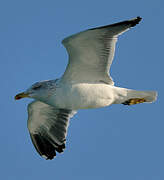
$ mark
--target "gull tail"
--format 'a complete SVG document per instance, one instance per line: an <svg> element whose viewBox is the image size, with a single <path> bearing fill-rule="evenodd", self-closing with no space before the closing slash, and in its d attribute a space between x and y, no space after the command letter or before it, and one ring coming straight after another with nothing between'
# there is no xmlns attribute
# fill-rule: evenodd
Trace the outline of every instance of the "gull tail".
<svg viewBox="0 0 164 180"><path fill-rule="evenodd" d="M119 104L130 105L142 103L146 103L144 102L150 103L156 101L157 97L157 92L155 91L140 91L134 90L123 88L115 87L115 100L113 104Z"/></svg>
<svg viewBox="0 0 164 180"><path fill-rule="evenodd" d="M157 92L155 91L139 91L127 89L127 97L126 95L125 100L126 101L122 102L122 104L127 105L131 105L147 102L147 103L151 103L155 101L156 101L157 97Z"/></svg>

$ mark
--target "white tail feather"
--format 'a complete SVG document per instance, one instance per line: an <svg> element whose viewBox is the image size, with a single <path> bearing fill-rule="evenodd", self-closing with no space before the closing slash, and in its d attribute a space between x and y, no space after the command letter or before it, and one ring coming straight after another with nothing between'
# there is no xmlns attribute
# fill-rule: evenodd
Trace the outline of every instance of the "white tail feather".
<svg viewBox="0 0 164 180"><path fill-rule="evenodd" d="M157 97L157 92L155 91L143 91L129 90L128 88L127 93L127 95L128 99L126 100L134 98L145 98L143 99L147 100L145 101L150 103L156 101Z"/></svg>
<svg viewBox="0 0 164 180"><path fill-rule="evenodd" d="M128 101L132 99L143 99L145 103L146 102L150 103L156 101L157 97L157 92L155 91L140 91L128 89L122 88L118 88L117 86L117 94L116 99L114 103L115 104L120 104L124 103L123 104Z"/></svg>

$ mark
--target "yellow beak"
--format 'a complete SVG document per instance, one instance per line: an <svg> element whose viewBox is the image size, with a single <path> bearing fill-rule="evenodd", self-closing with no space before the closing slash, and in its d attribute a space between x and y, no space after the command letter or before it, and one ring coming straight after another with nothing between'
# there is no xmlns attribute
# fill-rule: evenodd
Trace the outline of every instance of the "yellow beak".
<svg viewBox="0 0 164 180"><path fill-rule="evenodd" d="M15 100L18 100L22 98L29 97L29 94L22 92L24 93L20 93L15 96Z"/></svg>

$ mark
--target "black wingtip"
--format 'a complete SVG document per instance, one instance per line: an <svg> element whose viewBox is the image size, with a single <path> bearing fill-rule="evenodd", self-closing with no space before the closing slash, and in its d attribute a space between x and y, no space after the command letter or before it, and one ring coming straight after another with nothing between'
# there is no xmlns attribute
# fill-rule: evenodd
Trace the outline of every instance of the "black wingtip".
<svg viewBox="0 0 164 180"><path fill-rule="evenodd" d="M139 24L139 22L143 19L139 16L136 17L136 18L129 20L129 21L131 25L131 27L133 27L138 24Z"/></svg>
<svg viewBox="0 0 164 180"><path fill-rule="evenodd" d="M56 144L58 143L52 142L52 139L47 138L39 134L30 134L32 141L37 151L40 155L41 156L47 160L52 160L56 155L56 150L58 153L62 153L64 151L65 147L65 143L64 143L61 145Z"/></svg>
<svg viewBox="0 0 164 180"><path fill-rule="evenodd" d="M122 25L127 25L129 27L133 27L137 25L138 23L139 25L139 22L143 19L139 16L137 16L137 17L132 19L120 22L108 25L103 26L90 29L91 30L102 29L107 28L114 27Z"/></svg>

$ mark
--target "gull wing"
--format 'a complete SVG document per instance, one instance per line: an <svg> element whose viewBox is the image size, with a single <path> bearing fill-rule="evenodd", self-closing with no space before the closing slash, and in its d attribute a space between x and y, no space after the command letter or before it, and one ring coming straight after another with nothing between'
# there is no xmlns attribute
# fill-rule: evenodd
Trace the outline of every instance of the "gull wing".
<svg viewBox="0 0 164 180"><path fill-rule="evenodd" d="M63 81L78 82L103 82L108 84L113 85L114 83L109 73L110 67L112 63L114 55L115 47L118 35L128 30L129 28L134 26L140 22L141 18L138 17L133 19L106 26L90 29L76 34L66 38L62 41L62 45L63 44L67 50L69 57L69 61L65 72L62 78Z"/></svg>
<svg viewBox="0 0 164 180"><path fill-rule="evenodd" d="M65 149L65 144L69 120L76 112L76 111L64 109L57 109L52 106L48 105L39 101L34 101L28 105L28 127L32 141L38 153L43 157L47 159L53 159L56 155L56 151L60 153L63 152L64 147Z"/></svg>

